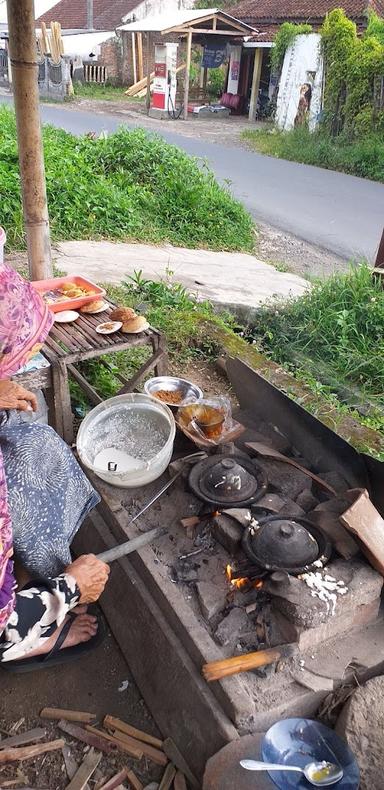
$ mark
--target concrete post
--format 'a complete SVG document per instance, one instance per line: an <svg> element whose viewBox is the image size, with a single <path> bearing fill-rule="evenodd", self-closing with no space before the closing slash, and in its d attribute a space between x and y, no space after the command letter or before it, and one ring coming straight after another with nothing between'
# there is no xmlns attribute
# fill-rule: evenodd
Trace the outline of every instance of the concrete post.
<svg viewBox="0 0 384 790"><path fill-rule="evenodd" d="M33 0L7 0L7 7L9 31L9 54L11 62L16 119L24 220L26 234L30 275L33 280L44 279L52 275L50 236L45 177L39 106L37 52Z"/></svg>

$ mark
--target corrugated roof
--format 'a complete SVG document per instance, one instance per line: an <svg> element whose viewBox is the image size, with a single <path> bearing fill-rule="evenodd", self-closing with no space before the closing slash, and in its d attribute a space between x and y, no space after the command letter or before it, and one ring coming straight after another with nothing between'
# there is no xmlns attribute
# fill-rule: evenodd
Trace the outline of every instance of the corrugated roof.
<svg viewBox="0 0 384 790"><path fill-rule="evenodd" d="M299 21L321 21L327 13L335 8L342 7L350 18L357 20L362 19L365 15L367 8L371 8L380 14L384 16L384 0L338 0L301 0L245 0L230 7L230 13L246 23L258 27L263 21L268 22Z"/></svg>
<svg viewBox="0 0 384 790"><path fill-rule="evenodd" d="M87 28L87 0L61 0L47 12L41 15L36 21L38 27L43 20L48 26L52 20L60 23L63 30L75 30ZM93 29L98 30L112 30L119 26L124 18L136 8L139 4L140 0L94 0L93 7Z"/></svg>
<svg viewBox="0 0 384 790"><path fill-rule="evenodd" d="M205 8L207 9L177 11L167 14L148 16L143 19L122 26L118 29L134 32L161 32L167 30L184 26L193 23L197 25L202 23L205 17L219 13L229 27L231 22L244 24L246 28L250 26L233 16L217 8Z"/></svg>

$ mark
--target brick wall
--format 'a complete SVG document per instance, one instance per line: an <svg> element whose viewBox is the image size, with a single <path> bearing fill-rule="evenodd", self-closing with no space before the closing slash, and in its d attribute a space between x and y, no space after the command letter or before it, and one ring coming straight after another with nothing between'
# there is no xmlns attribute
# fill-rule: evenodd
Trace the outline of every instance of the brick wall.
<svg viewBox="0 0 384 790"><path fill-rule="evenodd" d="M108 79L116 84L131 86L134 81L133 65L132 42L132 33L122 30L118 37L112 38L100 45L100 55L97 61L107 67ZM155 44L174 43L179 43L178 56L178 65L184 61L184 55L185 43L179 40L178 36L166 36L166 43L160 33L150 33L150 70L154 71L155 53ZM143 64L144 76L147 76L147 36L143 33Z"/></svg>
<svg viewBox="0 0 384 790"><path fill-rule="evenodd" d="M121 73L122 67L122 43L120 38L115 37L103 42L100 46L100 54L98 58L98 62L106 66L107 70L107 75L108 81L114 84L122 84L122 77Z"/></svg>

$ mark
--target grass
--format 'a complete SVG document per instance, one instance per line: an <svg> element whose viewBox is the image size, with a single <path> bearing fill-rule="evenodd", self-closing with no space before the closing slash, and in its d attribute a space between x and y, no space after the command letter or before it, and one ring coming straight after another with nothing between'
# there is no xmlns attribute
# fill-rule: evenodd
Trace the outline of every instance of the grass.
<svg viewBox="0 0 384 790"><path fill-rule="evenodd" d="M219 186L210 170L174 146L168 145L160 137L149 135L143 130L129 131L123 128L106 138L76 137L62 130L45 125L43 132L48 202L53 240L70 239L107 239L153 243L169 243L180 246L226 250L252 250L254 241L252 219L240 203L233 199L228 190ZM1 223L7 230L8 248L19 249L25 246L23 231L19 173L14 114L6 107L0 109L0 189Z"/></svg>
<svg viewBox="0 0 384 790"><path fill-rule="evenodd" d="M252 148L260 152L271 156L339 171L366 178L379 181L384 181L384 136L371 134L351 142L341 138L331 139L322 130L311 133L305 128L299 128L288 132L280 132L275 129L245 131L242 135Z"/></svg>
<svg viewBox="0 0 384 790"><path fill-rule="evenodd" d="M126 87L122 86L115 86L107 84L88 83L74 82L74 98L81 98L105 101L118 101L133 102L131 101L142 102L146 99L142 99L135 97L127 97L125 94Z"/></svg>
<svg viewBox="0 0 384 790"><path fill-rule="evenodd" d="M338 274L315 284L311 291L299 298L284 304L276 302L260 310L257 319L246 331L246 336L273 360L284 365L298 377L320 393L331 395L333 400L346 405L360 414L362 424L384 431L384 291L380 282L372 277L372 272L366 264L352 269L346 274Z"/></svg>

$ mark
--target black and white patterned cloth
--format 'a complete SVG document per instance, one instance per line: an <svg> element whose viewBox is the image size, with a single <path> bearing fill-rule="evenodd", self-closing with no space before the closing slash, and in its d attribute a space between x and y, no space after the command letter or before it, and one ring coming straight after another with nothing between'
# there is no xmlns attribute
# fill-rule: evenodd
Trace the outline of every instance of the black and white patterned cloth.
<svg viewBox="0 0 384 790"><path fill-rule="evenodd" d="M18 411L1 411L0 416L0 445L3 456L11 517L15 555L32 577L52 577L60 574L71 561L70 546L75 534L90 511L101 500L81 469L68 446L49 426L23 422L22 417Z"/></svg>
<svg viewBox="0 0 384 790"><path fill-rule="evenodd" d="M12 526L15 555L34 580L16 594L16 606L0 638L0 662L26 658L30 651L43 647L45 641L60 627L69 611L79 603L80 593L73 576L61 572L71 563L70 545L83 520L100 499L76 461L70 449L49 426L25 422L18 411L0 411L0 446L3 458Z"/></svg>
<svg viewBox="0 0 384 790"><path fill-rule="evenodd" d="M78 604L80 597L80 592L74 578L68 574L62 574L55 578L34 581L24 587L16 596L16 606L0 639L0 662L5 662L27 658L30 652L44 646L44 642L53 635L63 622L68 612Z"/></svg>

